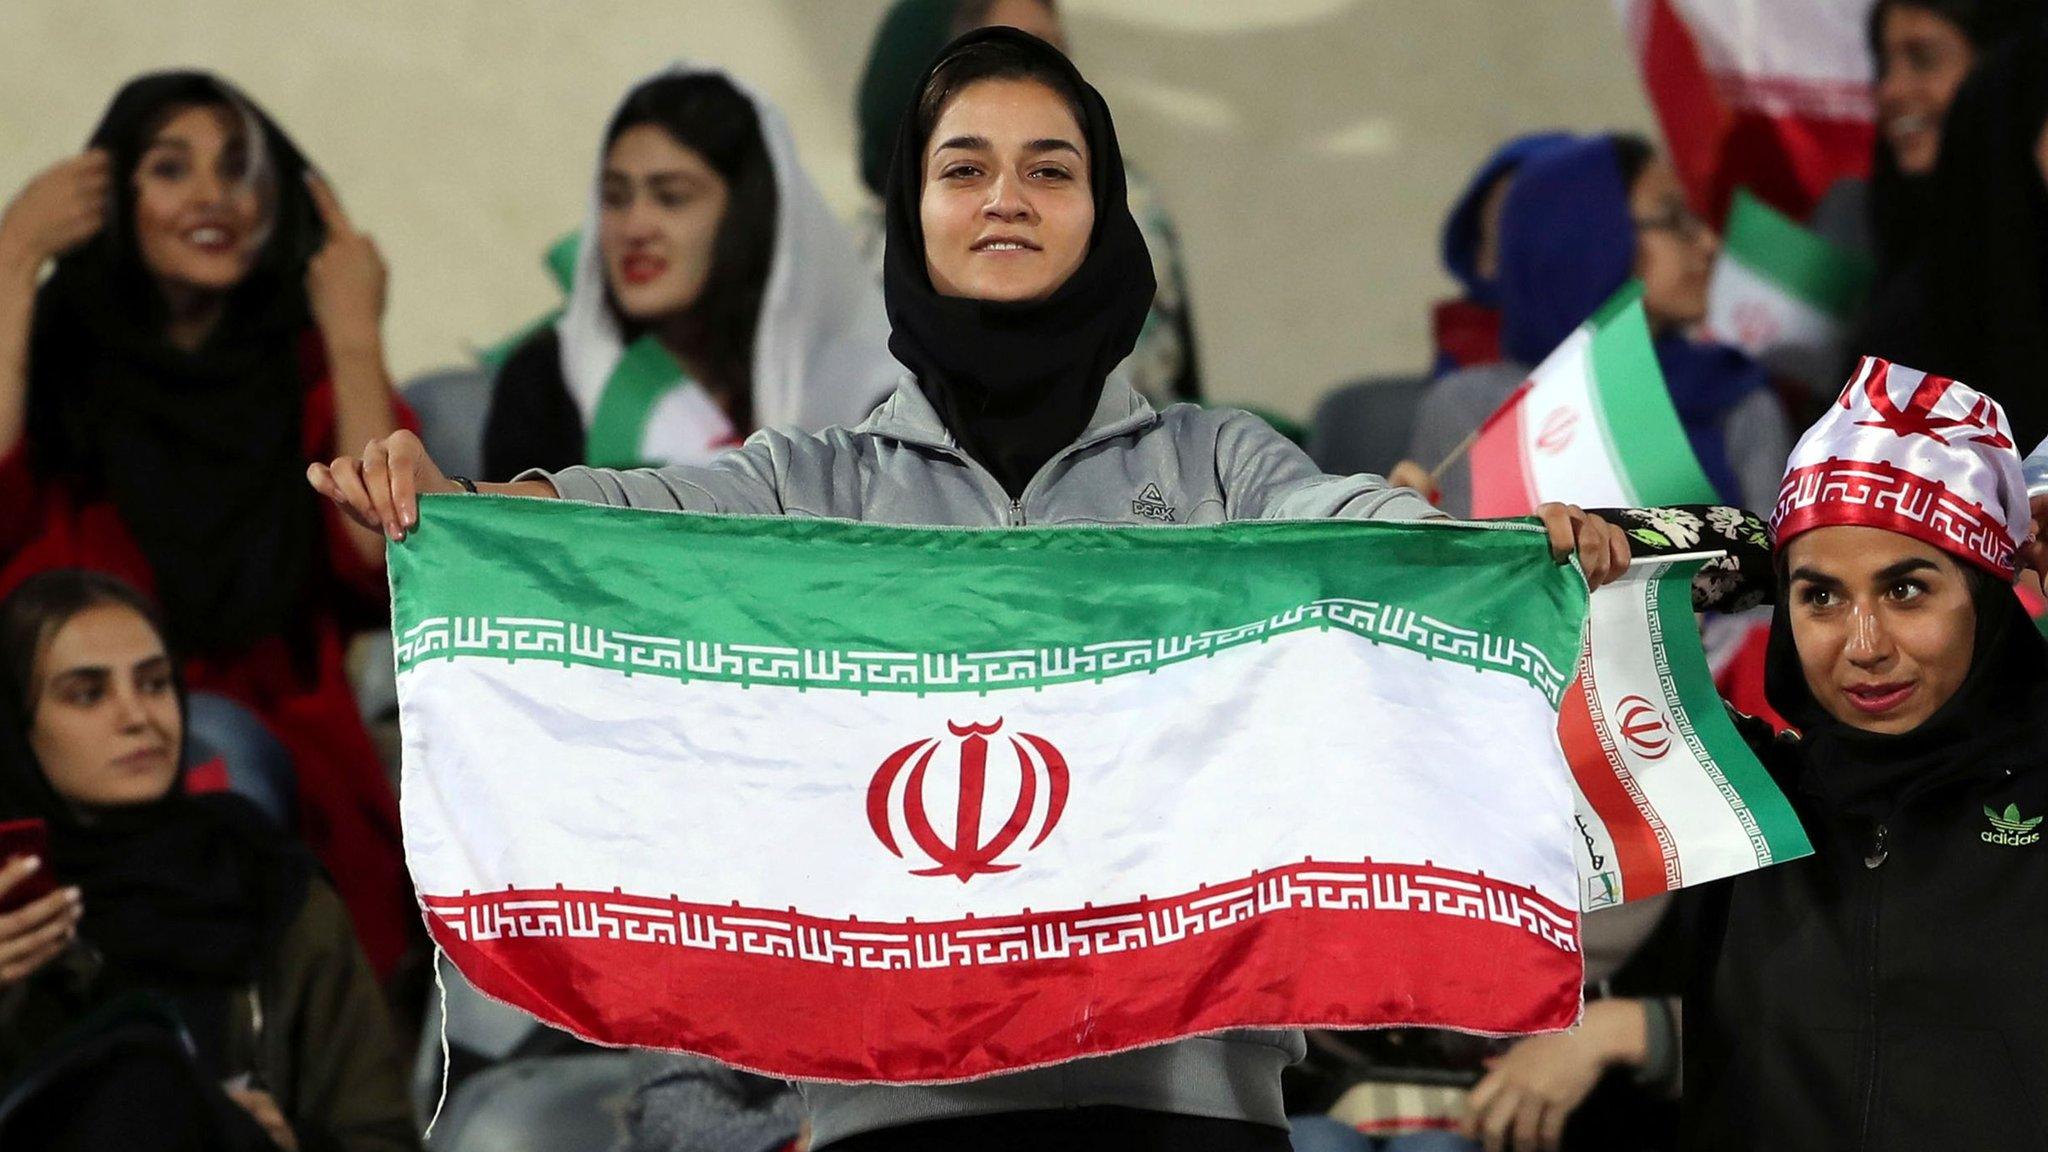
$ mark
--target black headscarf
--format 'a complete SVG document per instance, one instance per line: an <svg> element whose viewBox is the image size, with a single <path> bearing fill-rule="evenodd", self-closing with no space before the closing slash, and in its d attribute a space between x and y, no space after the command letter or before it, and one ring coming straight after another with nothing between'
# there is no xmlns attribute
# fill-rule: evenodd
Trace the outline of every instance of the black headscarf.
<svg viewBox="0 0 2048 1152"><path fill-rule="evenodd" d="M2048 640L2036 629L2009 583L1970 570L1975 619L1973 658L1961 686L1933 715L1909 733L1881 734L1856 728L1830 716L1809 691L1792 635L1789 612L1793 611L1782 551L1778 555L1779 593L1767 647L1765 689L1770 706L1802 733L1803 789L1818 797L1831 812L1880 820L1919 791L1976 773L2034 765L2042 760L2048 736L2041 719L2048 714Z"/></svg>
<svg viewBox="0 0 2048 1152"><path fill-rule="evenodd" d="M155 802L84 810L57 794L35 758L30 741L29 680L35 655L79 605L123 604L156 622L137 593L104 574L57 569L27 579L0 607L0 819L39 818L50 828L50 858L46 864L60 883L82 888L84 913L79 933L123 973L147 983L183 988L238 985L255 978L267 953L301 907L315 867L311 857L251 803L230 793L189 796L179 782ZM187 697L181 680L176 688L182 714Z"/></svg>
<svg viewBox="0 0 2048 1152"><path fill-rule="evenodd" d="M1965 381L1997 399L2005 409L2020 450L2026 451L2048 433L2048 254L2048 189L2034 151L2048 117L2048 25L2037 22L2029 33L2014 38L1983 62L1959 91L1947 117L1935 178L1935 209L1928 222L1929 282L1941 290L1927 294L1935 349L1930 368Z"/></svg>
<svg viewBox="0 0 2048 1152"><path fill-rule="evenodd" d="M303 283L307 265L325 236L304 180L308 164L276 124L226 82L202 72L166 72L142 76L121 88L88 143L111 154L112 194L106 226L90 242L62 258L38 294L31 358L29 421L37 468L113 502L150 563L175 646L188 653L233 653L262 636L292 632L306 602L320 531L317 502L303 479L302 421L307 386L300 343L313 325ZM231 293L221 320L199 349L185 353L164 339L165 305L141 257L135 233L135 171L152 135L174 108L194 105L223 107L254 122L274 187L271 235L253 269Z"/></svg>
<svg viewBox="0 0 2048 1152"><path fill-rule="evenodd" d="M1874 135L1871 171L1871 222L1881 273L1907 263L1919 248L1931 195L1931 175L1910 176L1900 170L1886 134L1881 130ZM1866 23L1866 42L1875 74L1881 74L1884 66L1882 31L1889 12L1905 7L1938 16L1958 29L1980 57L2040 18L2043 10L2042 0L1883 0L1870 8Z"/></svg>
<svg viewBox="0 0 2048 1152"><path fill-rule="evenodd" d="M1096 213L1090 249L1079 268L1046 300L1035 303L998 303L940 296L928 277L920 215L924 146L914 102L898 136L886 197L885 296L891 327L890 352L915 374L920 387L964 450L992 473L1014 499L1044 463L1080 435L1094 411L1108 373L1130 354L1145 323L1156 285L1144 239L1127 205L1124 166L1108 106L1061 52L1045 42L1013 28L993 27L969 32L951 43L926 72L916 91L920 100L938 70L965 48L993 41L1013 46L1065 77L1080 101Z"/></svg>

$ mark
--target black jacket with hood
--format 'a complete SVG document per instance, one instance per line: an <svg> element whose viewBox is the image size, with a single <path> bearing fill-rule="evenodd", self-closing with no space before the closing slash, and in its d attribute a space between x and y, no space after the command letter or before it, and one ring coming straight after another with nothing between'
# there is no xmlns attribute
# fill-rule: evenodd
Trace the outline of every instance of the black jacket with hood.
<svg viewBox="0 0 2048 1152"><path fill-rule="evenodd" d="M1804 824L1816 854L1711 887L1689 907L1697 942L1686 1008L1685 1143L1697 1149L2048 1150L2048 834L2048 647L2006 587L1986 580L1978 588L1977 654L1963 685L1935 716L1911 733L1889 738L1862 733L1824 717L1803 684L1783 607L1774 622L1768 688L1773 704L1806 734L1774 740L1758 725L1759 751Z"/></svg>

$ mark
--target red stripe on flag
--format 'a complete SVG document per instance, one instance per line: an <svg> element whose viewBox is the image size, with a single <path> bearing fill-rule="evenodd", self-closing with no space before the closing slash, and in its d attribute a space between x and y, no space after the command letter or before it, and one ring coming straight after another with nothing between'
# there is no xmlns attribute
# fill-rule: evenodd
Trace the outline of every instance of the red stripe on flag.
<svg viewBox="0 0 2048 1152"><path fill-rule="evenodd" d="M1823 194L1839 179L1867 174L1875 133L1869 121L1818 118L1739 111L1724 138L1713 187L1706 194L1721 220L1736 188L1748 188L1761 199L1796 219L1806 219Z"/></svg>
<svg viewBox="0 0 2048 1152"><path fill-rule="evenodd" d="M1791 726L1769 704L1765 691L1770 629L1769 624L1759 624L1746 631L1739 645L1722 663L1712 669L1715 686L1722 698L1741 713L1764 720L1777 731L1786 731Z"/></svg>
<svg viewBox="0 0 2048 1152"><path fill-rule="evenodd" d="M1673 162L1694 209L1710 220L1719 221L1726 206L1712 203L1722 146L1733 119L1702 59L1692 33L1669 0L1648 0L1641 35L1641 64L1645 86L1660 123Z"/></svg>
<svg viewBox="0 0 2048 1152"><path fill-rule="evenodd" d="M477 988L582 1037L607 1044L685 1050L777 1077L845 1081L954 1081L1099 1055L1231 1027L1424 1026L1507 1034L1566 1028L1578 1017L1582 976L1577 912L1483 875L1399 864L1314 862L1289 866L1170 901L933 924L852 921L608 893L547 889L423 899L434 938ZM1559 933L1567 947L1545 938L1536 927Z"/></svg>
<svg viewBox="0 0 2048 1152"><path fill-rule="evenodd" d="M1592 713L1591 689L1582 673L1567 687L1559 706L1558 735L1563 750L1583 796L1604 825L1613 844L1625 895L1631 899L1667 889L1665 863L1666 845L1636 797L1621 780L1613 753L1601 742Z"/></svg>
<svg viewBox="0 0 2048 1152"><path fill-rule="evenodd" d="M1471 499L1471 517L1478 519L1522 516L1531 513L1539 502L1524 445L1525 399L1533 385L1533 380L1524 380L1482 426L1468 453Z"/></svg>

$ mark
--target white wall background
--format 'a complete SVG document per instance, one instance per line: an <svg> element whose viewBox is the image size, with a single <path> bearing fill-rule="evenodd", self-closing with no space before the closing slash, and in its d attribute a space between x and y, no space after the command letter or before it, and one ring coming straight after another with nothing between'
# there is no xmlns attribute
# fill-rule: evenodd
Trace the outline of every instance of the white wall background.
<svg viewBox="0 0 2048 1152"><path fill-rule="evenodd" d="M0 189L7 196L35 171L80 146L117 85L138 71L185 64L219 70L252 93L336 181L356 222L375 234L393 269L388 345L399 377L458 361L554 304L555 292L538 263L544 244L579 221L601 123L628 83L677 55L721 63L749 79L783 106L814 176L842 211L858 203L851 101L882 0L73 0L0 0ZM1181 226L1210 392L1302 416L1330 383L1357 375L1414 370L1428 359L1427 304L1449 286L1436 264L1436 231L1449 200L1481 155L1506 134L1543 127L1647 129L1652 124L1610 0L1064 0L1076 58L1116 111L1126 154L1154 179Z"/></svg>

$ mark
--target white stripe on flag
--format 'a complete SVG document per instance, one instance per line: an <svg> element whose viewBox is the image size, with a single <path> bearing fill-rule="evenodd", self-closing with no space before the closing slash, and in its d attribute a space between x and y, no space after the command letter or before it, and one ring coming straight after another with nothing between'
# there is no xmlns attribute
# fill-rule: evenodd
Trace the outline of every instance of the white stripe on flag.
<svg viewBox="0 0 2048 1152"><path fill-rule="evenodd" d="M1567 501L1588 507L1634 507L1638 502L1614 446L1595 372L1592 329L1581 326L1543 362L1522 402L1523 453L1539 499Z"/></svg>
<svg viewBox="0 0 2048 1152"><path fill-rule="evenodd" d="M587 888L861 919L930 919L1056 909L1189 891L1293 860L1383 858L1513 879L1566 906L1577 906L1569 784L1558 751L1499 740L1500 732L1550 733L1555 714L1528 683L1340 633L1304 631L1152 672L992 697L777 690L521 662L435 661L414 666L401 677L407 708L405 801L409 862L422 893L444 895L512 886ZM866 818L868 784L892 751L955 725L1001 720L1003 736L991 741L981 834L988 837L1014 805L1019 775L1007 736L1027 732L1052 742L1072 767L1071 793L1057 831L1017 869L957 880L911 874L921 856L892 857ZM925 805L950 841L959 774L949 759L925 784ZM1386 723L1331 723L1333 715L1384 715Z"/></svg>
<svg viewBox="0 0 2048 1152"><path fill-rule="evenodd" d="M1690 726L1681 722L1676 690L1662 644L1644 644L1644 637L1661 635L1654 608L1657 577L1670 566L1663 563L1637 563L1624 578L1596 593L1588 625L1592 679L1602 710L1616 734L1615 749L1656 824L1662 825L1674 850L1665 863L1670 887L1700 883L1758 867L1751 839L1753 825L1745 827L1716 783L1718 771Z"/></svg>

